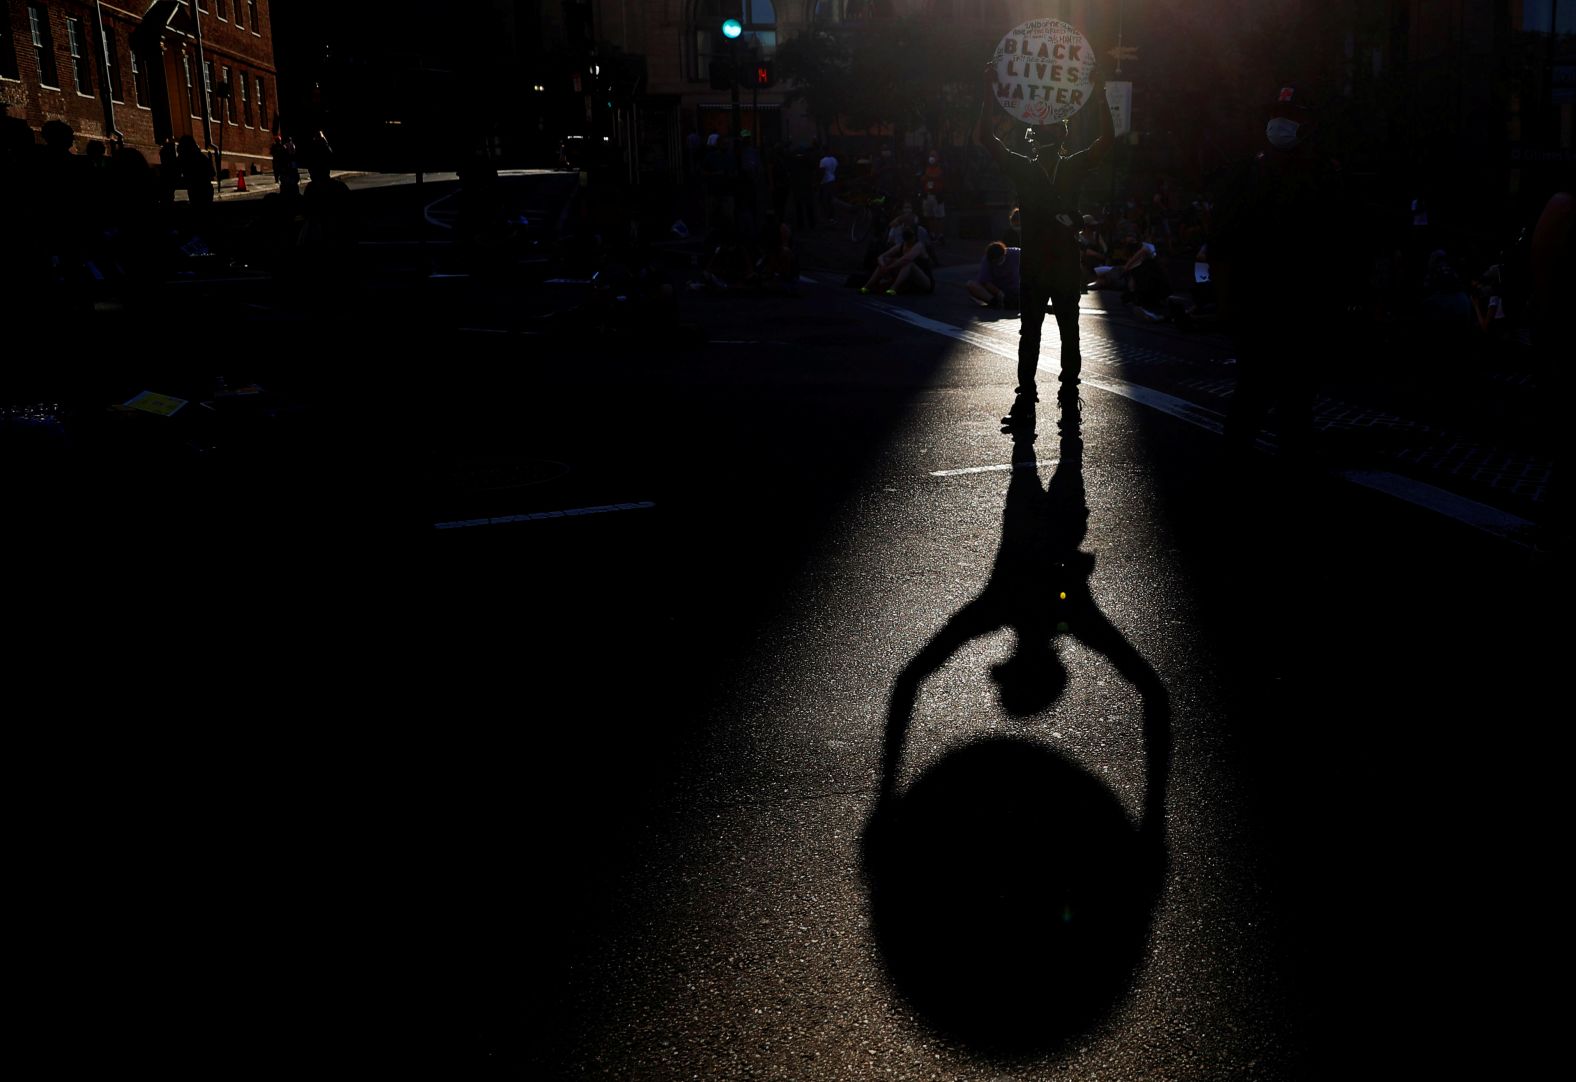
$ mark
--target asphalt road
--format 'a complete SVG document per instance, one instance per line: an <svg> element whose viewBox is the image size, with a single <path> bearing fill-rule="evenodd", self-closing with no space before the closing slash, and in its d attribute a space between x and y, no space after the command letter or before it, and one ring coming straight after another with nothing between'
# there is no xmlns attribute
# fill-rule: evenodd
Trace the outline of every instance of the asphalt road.
<svg viewBox="0 0 1576 1082"><path fill-rule="evenodd" d="M293 402L243 438L138 433L138 457L86 455L64 467L68 491L35 486L20 614L22 851L37 1031L106 1059L156 1054L174 1073L325 1063L567 1078L1281 1079L1533 1073L1556 1026L1543 971L1558 968L1554 873L1559 776L1554 559L1509 539L1326 473L1225 469L1207 415L1159 408L1130 389L1156 334L1086 319L1091 364L1077 440L1060 431L1047 394L1032 443L998 431L1013 385L1010 324L951 336L823 283L793 299L683 298L706 340L541 332L495 293L443 327L410 299L367 321L289 323L268 377Z"/></svg>

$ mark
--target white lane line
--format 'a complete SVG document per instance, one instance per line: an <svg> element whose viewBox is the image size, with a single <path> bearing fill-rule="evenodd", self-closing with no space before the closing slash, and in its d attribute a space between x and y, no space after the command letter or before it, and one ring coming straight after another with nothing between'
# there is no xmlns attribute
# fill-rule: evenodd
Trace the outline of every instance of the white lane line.
<svg viewBox="0 0 1576 1082"><path fill-rule="evenodd" d="M1155 390L1118 380L1091 378L1085 375L1080 383L1123 397L1193 424L1217 434L1223 433L1223 417L1217 411ZM1003 357L1016 360L1016 347L993 336L967 330L923 316L907 309L882 305L877 309L916 326L972 344ZM1060 367L1041 361L1038 369L1050 374L1059 374Z"/></svg>
<svg viewBox="0 0 1576 1082"><path fill-rule="evenodd" d="M440 197L427 205L424 209L424 218L428 223L441 228L453 230L454 226L451 222L444 222L434 217L433 210L441 204L457 196L461 193L457 190Z"/></svg>
<svg viewBox="0 0 1576 1082"><path fill-rule="evenodd" d="M1353 470L1337 472L1336 476L1420 508L1454 520L1494 536L1523 545L1530 544L1525 535L1532 525L1527 519L1414 479L1382 470ZM1130 400L1219 435L1224 431L1223 416L1218 411L1148 388L1112 379L1082 378L1082 383ZM916 326L969 343L1001 356L1016 360L1016 350L1006 344L896 306L876 305L875 309ZM1059 372L1059 367L1041 362L1039 369L1048 373ZM1260 447L1269 445L1261 438Z"/></svg>
<svg viewBox="0 0 1576 1082"><path fill-rule="evenodd" d="M1351 482L1427 510L1442 514L1487 533L1523 544L1529 544L1526 534L1534 524L1530 521L1513 514L1414 479L1382 471L1364 470L1346 470L1337 475Z"/></svg>
<svg viewBox="0 0 1576 1082"><path fill-rule="evenodd" d="M1040 465L1055 466L1057 460L1046 460L1045 462L1035 461L1028 461L948 470L932 471L930 476L937 477L949 477L990 472L1008 471L1018 469L1037 469Z"/></svg>
<svg viewBox="0 0 1576 1082"><path fill-rule="evenodd" d="M651 501L596 506L572 509L490 517L434 523L434 528L441 530L529 522L653 508L655 504Z"/></svg>

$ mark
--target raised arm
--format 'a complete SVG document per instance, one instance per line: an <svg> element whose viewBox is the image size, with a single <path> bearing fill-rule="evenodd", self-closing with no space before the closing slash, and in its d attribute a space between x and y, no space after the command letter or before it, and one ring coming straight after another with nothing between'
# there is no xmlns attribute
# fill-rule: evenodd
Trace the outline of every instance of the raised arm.
<svg viewBox="0 0 1576 1082"><path fill-rule="evenodd" d="M993 159L1001 166L1008 151L995 134L989 119L996 96L996 73L994 62L986 64L984 71L984 90L981 109L975 131L975 141L989 151Z"/></svg>
<svg viewBox="0 0 1576 1082"><path fill-rule="evenodd" d="M1104 76L1097 66L1093 74L1090 90L1091 103L1098 108L1101 122L1100 134L1087 150L1089 166L1097 166L1115 143L1114 124L1111 115L1111 110L1106 97Z"/></svg>

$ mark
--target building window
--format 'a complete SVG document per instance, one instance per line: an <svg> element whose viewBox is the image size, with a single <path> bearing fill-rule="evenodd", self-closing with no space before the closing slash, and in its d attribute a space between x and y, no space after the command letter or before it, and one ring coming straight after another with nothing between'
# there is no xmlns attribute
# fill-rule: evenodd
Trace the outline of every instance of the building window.
<svg viewBox="0 0 1576 1082"><path fill-rule="evenodd" d="M198 99L194 90L191 58L183 54L182 58L190 115L196 117L201 115Z"/></svg>
<svg viewBox="0 0 1576 1082"><path fill-rule="evenodd" d="M744 32L732 42L722 34L721 26L726 17L724 0L696 0L693 11L693 33L694 51L691 79L703 79L712 59L728 59L736 51L740 57L769 57L774 54L777 42L775 10L771 0L734 0L730 7L737 7Z"/></svg>
<svg viewBox="0 0 1576 1082"><path fill-rule="evenodd" d="M232 79L231 69L227 64L221 67L221 80L220 84L221 100L224 112L230 124L235 125L237 121Z"/></svg>
<svg viewBox="0 0 1576 1082"><path fill-rule="evenodd" d="M888 19L893 17L893 6L890 0L846 0L844 7L844 22L861 22L873 19Z"/></svg>
<svg viewBox="0 0 1576 1082"><path fill-rule="evenodd" d="M243 16L244 5L238 0L234 4L233 19L237 29L244 29Z"/></svg>
<svg viewBox="0 0 1576 1082"><path fill-rule="evenodd" d="M135 50L130 53L131 70L133 78L133 85L137 107L148 108L148 85Z"/></svg>
<svg viewBox="0 0 1576 1082"><path fill-rule="evenodd" d="M31 37L37 56L39 75L41 85L54 89L60 87L48 17L47 7L42 4L29 4L28 9Z"/></svg>
<svg viewBox="0 0 1576 1082"><path fill-rule="evenodd" d="M115 31L111 26L104 26L105 77L109 85L112 101L124 103L125 99Z"/></svg>
<svg viewBox="0 0 1576 1082"><path fill-rule="evenodd" d="M0 19L0 78L20 80L20 71L15 48L15 44L9 16L9 5L5 9L5 16Z"/></svg>
<svg viewBox="0 0 1576 1082"><path fill-rule="evenodd" d="M68 48L72 63L77 92L86 96L91 96L93 92L91 62L87 52L87 42L82 21L76 18L67 18L66 25L68 32Z"/></svg>
<svg viewBox="0 0 1576 1082"><path fill-rule="evenodd" d="M1525 0L1519 5L1512 5L1512 15L1513 29L1542 34L1556 34L1564 37L1576 34L1576 11L1569 2L1561 4L1554 0ZM1520 7L1519 18L1516 9Z"/></svg>
<svg viewBox="0 0 1576 1082"><path fill-rule="evenodd" d="M244 124L248 127L254 127L250 88L250 80L246 73L242 71L239 78L239 84Z"/></svg>
<svg viewBox="0 0 1576 1082"><path fill-rule="evenodd" d="M204 60L202 66L202 77L203 85L202 90L206 106L208 118L212 119L218 115L213 92L215 82L214 61Z"/></svg>
<svg viewBox="0 0 1576 1082"><path fill-rule="evenodd" d="M256 92L259 122L260 126L265 128L269 127L268 100L265 82L263 76L258 76L256 82Z"/></svg>
<svg viewBox="0 0 1576 1082"><path fill-rule="evenodd" d="M248 10L249 24L254 34L260 34L260 22L259 18L257 0L248 0L247 6Z"/></svg>
<svg viewBox="0 0 1576 1082"><path fill-rule="evenodd" d="M216 9L217 17L223 21L227 21L227 14L228 0L217 0Z"/></svg>

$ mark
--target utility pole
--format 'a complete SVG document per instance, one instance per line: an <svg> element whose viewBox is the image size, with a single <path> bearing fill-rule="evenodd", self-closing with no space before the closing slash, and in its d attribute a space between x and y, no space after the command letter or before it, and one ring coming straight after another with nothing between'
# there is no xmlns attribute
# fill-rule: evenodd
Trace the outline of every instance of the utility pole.
<svg viewBox="0 0 1576 1082"><path fill-rule="evenodd" d="M101 105L104 111L106 134L118 145L124 142L124 136L117 126L113 100L113 88L111 78L116 58L111 55L108 41L105 33L102 7L99 0L94 1L94 32L99 45L100 59L103 72L100 89Z"/></svg>
<svg viewBox="0 0 1576 1082"><path fill-rule="evenodd" d="M199 77L201 105L201 116L203 124L204 148L210 152L213 148L209 102L210 86L205 59L199 12L199 0L191 0L189 7L194 29L195 43Z"/></svg>
<svg viewBox="0 0 1576 1082"><path fill-rule="evenodd" d="M729 64L731 72L730 80L732 132L736 161L739 153L738 139L741 128L741 113L739 91L740 73L738 59L739 54L738 42L743 30L741 22L735 18L727 18L722 25L722 33L729 43Z"/></svg>

